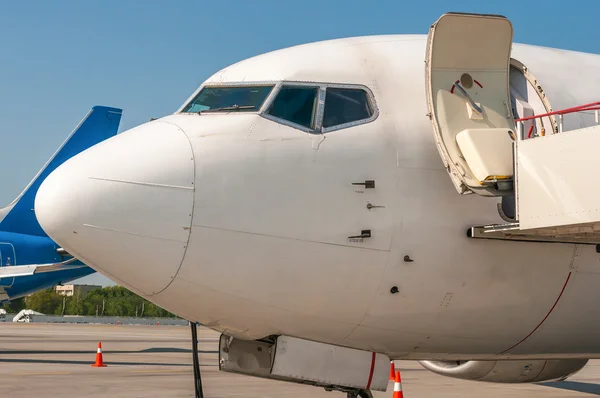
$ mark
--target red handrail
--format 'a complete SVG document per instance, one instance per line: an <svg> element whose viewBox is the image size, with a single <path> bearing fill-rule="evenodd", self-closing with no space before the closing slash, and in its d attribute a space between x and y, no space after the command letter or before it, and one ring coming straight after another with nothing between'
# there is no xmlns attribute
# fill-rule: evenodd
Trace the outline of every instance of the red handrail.
<svg viewBox="0 0 600 398"><path fill-rule="evenodd" d="M527 138L531 138L531 135L533 131L534 126L533 123L530 127L527 137Z"/></svg>
<svg viewBox="0 0 600 398"><path fill-rule="evenodd" d="M548 116L555 115L560 115L579 112L586 111L591 111L600 110L600 102L594 102L592 103L583 105L575 107L565 109L537 115L516 119L517 122L521 121L525 121Z"/></svg>

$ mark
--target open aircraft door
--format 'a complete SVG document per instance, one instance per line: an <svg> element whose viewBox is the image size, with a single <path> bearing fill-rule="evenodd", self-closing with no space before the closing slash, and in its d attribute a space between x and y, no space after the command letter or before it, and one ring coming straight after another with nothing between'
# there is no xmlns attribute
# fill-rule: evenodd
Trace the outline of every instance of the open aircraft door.
<svg viewBox="0 0 600 398"><path fill-rule="evenodd" d="M486 196L497 196L513 194L513 142L515 138L515 124L510 105L509 74L513 29L509 20L502 16L449 13L443 15L429 30L426 59L426 85L429 116L433 125L437 146L445 166L459 193L464 194L475 193Z"/></svg>

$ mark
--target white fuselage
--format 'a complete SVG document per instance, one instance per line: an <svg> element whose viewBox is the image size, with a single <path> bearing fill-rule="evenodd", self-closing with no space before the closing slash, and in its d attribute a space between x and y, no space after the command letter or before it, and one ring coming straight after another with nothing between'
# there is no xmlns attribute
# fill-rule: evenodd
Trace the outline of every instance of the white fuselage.
<svg viewBox="0 0 600 398"><path fill-rule="evenodd" d="M427 111L424 71L426 37L397 35L343 39L299 46L258 56L223 69L202 84L238 84L246 82L309 82L364 85L372 92L378 111L372 122L316 135L267 119L258 112L171 115L143 125L100 144L65 163L41 186L36 205L39 221L52 238L91 267L180 316L238 338L253 339L280 334L385 353L394 358L421 359L467 359L600 357L600 257L594 246L468 239L466 232L472 226L503 222L497 212L497 199L457 193L439 156ZM592 101L600 92L600 56L515 44L512 56L527 66L538 79L555 110ZM347 238L371 229L372 236L360 242ZM584 120L574 115L564 121L578 127ZM375 189L352 184L374 179Z"/></svg>

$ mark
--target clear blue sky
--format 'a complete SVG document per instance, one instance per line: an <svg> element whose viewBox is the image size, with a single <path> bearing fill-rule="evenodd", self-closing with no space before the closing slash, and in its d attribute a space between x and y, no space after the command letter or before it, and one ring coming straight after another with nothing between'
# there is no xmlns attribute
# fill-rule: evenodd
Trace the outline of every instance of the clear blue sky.
<svg viewBox="0 0 600 398"><path fill-rule="evenodd" d="M380 34L427 33L428 28L443 12L454 11L503 14L513 21L516 42L600 53L597 22L600 14L600 0L581 0L576 2L471 0L388 1L328 0L287 1L283 0L221 1L62 0L54 1L32 0L26 2L0 1L0 154L3 166L0 170L0 207L10 202L30 180L90 108L97 104L124 108L121 131L146 121L173 112L203 80L222 67L250 56L297 44L340 37Z"/></svg>

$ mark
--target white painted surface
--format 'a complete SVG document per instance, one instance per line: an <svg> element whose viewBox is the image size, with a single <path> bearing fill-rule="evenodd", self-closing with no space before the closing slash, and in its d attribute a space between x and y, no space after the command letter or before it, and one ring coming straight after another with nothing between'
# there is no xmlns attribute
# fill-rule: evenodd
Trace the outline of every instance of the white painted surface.
<svg viewBox="0 0 600 398"><path fill-rule="evenodd" d="M600 160L596 151L600 146L600 125L547 136L517 143L519 220L521 229L570 226L593 223L589 228L590 232L600 231L600 207L598 203L600 192L596 171L600 169Z"/></svg>
<svg viewBox="0 0 600 398"><path fill-rule="evenodd" d="M512 177L513 171L513 140L510 135L515 133L507 129L496 128L492 129L466 129L457 134L456 141L461 152L477 180L481 182L492 178L504 179L508 177Z"/></svg>
<svg viewBox="0 0 600 398"><path fill-rule="evenodd" d="M32 275L35 273L41 273L58 271L67 269L71 269L85 267L82 265L73 265L66 263L57 263L53 264L37 264L14 266L8 266L0 267L0 278L10 278L22 276Z"/></svg>
<svg viewBox="0 0 600 398"><path fill-rule="evenodd" d="M46 179L38 192L35 205L38 219L47 233L66 246L74 249L69 252L92 267L99 261L108 263L102 270L109 278L121 281L125 285L146 295L151 295L164 289L174 278L184 257L190 230L194 190L193 154L187 137L176 126L160 121L154 121L105 141L68 160ZM40 202L39 197L47 198Z"/></svg>
<svg viewBox="0 0 600 398"><path fill-rule="evenodd" d="M285 336L280 336L277 340L275 355L271 373L277 376L287 377L304 380L308 380L320 383L366 389L369 385L372 390L385 391L388 384L390 360L386 355L376 354L373 361L373 354L369 352L324 344Z"/></svg>

